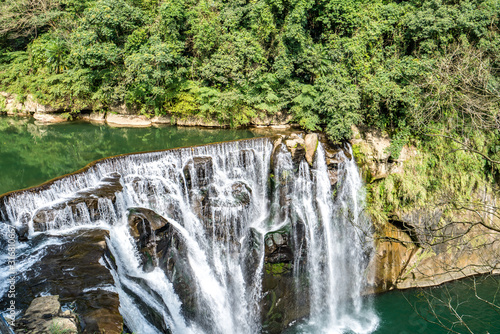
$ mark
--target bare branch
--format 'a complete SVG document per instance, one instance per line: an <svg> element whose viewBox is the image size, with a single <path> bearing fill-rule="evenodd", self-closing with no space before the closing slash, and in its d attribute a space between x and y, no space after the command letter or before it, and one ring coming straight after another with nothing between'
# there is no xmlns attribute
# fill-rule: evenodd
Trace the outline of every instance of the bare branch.
<svg viewBox="0 0 500 334"><path fill-rule="evenodd" d="M500 164L500 161L494 160L490 158L486 155L479 151L475 149L471 146L452 137L447 135L437 134L425 134L428 136L437 136L446 138L451 140L457 143L462 146L462 150L469 151L480 155L485 159L494 164Z"/></svg>

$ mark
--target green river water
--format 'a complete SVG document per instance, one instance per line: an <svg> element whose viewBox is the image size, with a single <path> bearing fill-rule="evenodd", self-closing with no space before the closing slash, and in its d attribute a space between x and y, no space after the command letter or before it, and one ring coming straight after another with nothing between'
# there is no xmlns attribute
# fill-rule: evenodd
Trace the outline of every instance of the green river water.
<svg viewBox="0 0 500 334"><path fill-rule="evenodd" d="M211 143L221 141L256 137L258 134L248 130L182 128L173 127L145 128L114 128L103 125L94 125L86 123L67 123L51 125L38 125L31 119L0 116L0 194L10 191L36 185L53 178L76 170L95 160L105 157L125 153L163 149ZM459 333L500 333L500 311L499 276L475 278L477 289L474 289L474 280L470 278L429 289L414 289L403 292L395 291L375 296L373 301L376 311L380 318L380 325L376 334L390 334L453 333L446 328L450 328ZM457 323L457 316L462 317L469 329ZM487 301L483 301L476 297L476 292L479 297Z"/></svg>

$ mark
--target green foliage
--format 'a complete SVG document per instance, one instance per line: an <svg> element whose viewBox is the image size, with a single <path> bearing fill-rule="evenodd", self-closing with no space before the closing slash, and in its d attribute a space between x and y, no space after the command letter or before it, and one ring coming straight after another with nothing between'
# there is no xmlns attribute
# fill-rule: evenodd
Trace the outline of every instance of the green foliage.
<svg viewBox="0 0 500 334"><path fill-rule="evenodd" d="M404 127L394 135L392 139L389 147L388 150L392 159L397 160L400 156L403 147L409 143L411 137L411 133L409 129L410 128L404 128Z"/></svg>
<svg viewBox="0 0 500 334"><path fill-rule="evenodd" d="M0 112L5 112L6 110L6 101L5 97L4 97L0 95Z"/></svg>
<svg viewBox="0 0 500 334"><path fill-rule="evenodd" d="M52 334L71 334L76 332L74 331L69 329L65 329L61 326L57 320L53 320L49 328L49 332Z"/></svg>
<svg viewBox="0 0 500 334"><path fill-rule="evenodd" d="M370 213L381 221L387 221L387 215L391 214L395 209L402 211L435 205L443 205L444 209L447 201L459 203L474 202L478 194L492 188L494 173L488 170L489 166L484 159L475 153L465 150L461 150L458 144L443 137L434 137L412 142L419 153L405 162L403 173L391 174L386 178L367 185L368 191L368 200ZM475 137L478 146L484 145L493 140L486 135L478 133Z"/></svg>
<svg viewBox="0 0 500 334"><path fill-rule="evenodd" d="M0 87L10 92L33 95L38 99L56 104L69 104L77 108L99 106L103 108L122 102L144 114L172 114L176 117L192 117L210 118L235 126L249 123L253 117L266 117L278 112L291 113L297 123L309 130L324 129L334 142L349 138L352 124L374 125L392 134L391 156L396 159L402 146L409 138L422 135L437 125L444 125L444 130L459 134L469 130L478 113L493 121L500 110L499 94L500 40L498 27L500 4L499 0L428 0L418 1L310 0L237 2L177 0L49 0L46 7L33 7L23 12L27 0L2 1L0 56ZM464 124L460 115L466 115Z"/></svg>

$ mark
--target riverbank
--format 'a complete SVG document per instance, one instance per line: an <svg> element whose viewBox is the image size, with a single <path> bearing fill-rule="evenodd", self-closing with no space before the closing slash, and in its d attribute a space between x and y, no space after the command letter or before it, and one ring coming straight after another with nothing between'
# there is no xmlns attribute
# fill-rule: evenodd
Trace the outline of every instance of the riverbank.
<svg viewBox="0 0 500 334"><path fill-rule="evenodd" d="M32 117L37 121L44 124L51 124L75 121L82 121L100 124L104 123L114 127L143 127L172 125L193 127L193 126L213 128L230 128L231 124L219 122L215 119L204 118L196 115L180 117L170 114L158 116L147 115L140 115L139 111L128 107L124 104L107 107L108 110L85 108L77 112L71 110L66 106L55 107L37 102L32 95L28 94L21 103L18 95L5 92L0 92L0 114L9 116ZM279 130L292 128L299 126L292 122L293 118L291 114L287 114L282 112L277 113L263 117L254 117L243 127L269 128Z"/></svg>

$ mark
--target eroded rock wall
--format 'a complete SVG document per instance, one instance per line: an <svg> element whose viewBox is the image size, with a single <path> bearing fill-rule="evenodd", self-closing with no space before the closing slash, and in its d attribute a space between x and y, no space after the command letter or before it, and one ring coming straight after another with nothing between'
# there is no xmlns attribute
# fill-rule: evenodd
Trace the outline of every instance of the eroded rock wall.
<svg viewBox="0 0 500 334"><path fill-rule="evenodd" d="M380 292L395 289L432 286L471 275L500 272L500 217L498 213L500 207L499 194L493 188L487 190L479 189L472 195L469 203L458 206L438 197L434 203L402 208L397 206L384 208L385 219L381 222L380 217L374 218L376 230L375 236L376 248L376 256L373 263L375 291ZM365 181L368 185L368 202L370 206L370 191L376 188L381 181L393 174L400 174L412 178L411 173L404 174L405 168L422 153L415 146L405 145L397 159L392 158L390 150L391 141L388 135L377 129L359 127L353 129L354 137L352 141L354 154L362 171ZM416 178L409 182L420 182ZM445 191L442 196L447 197Z"/></svg>

